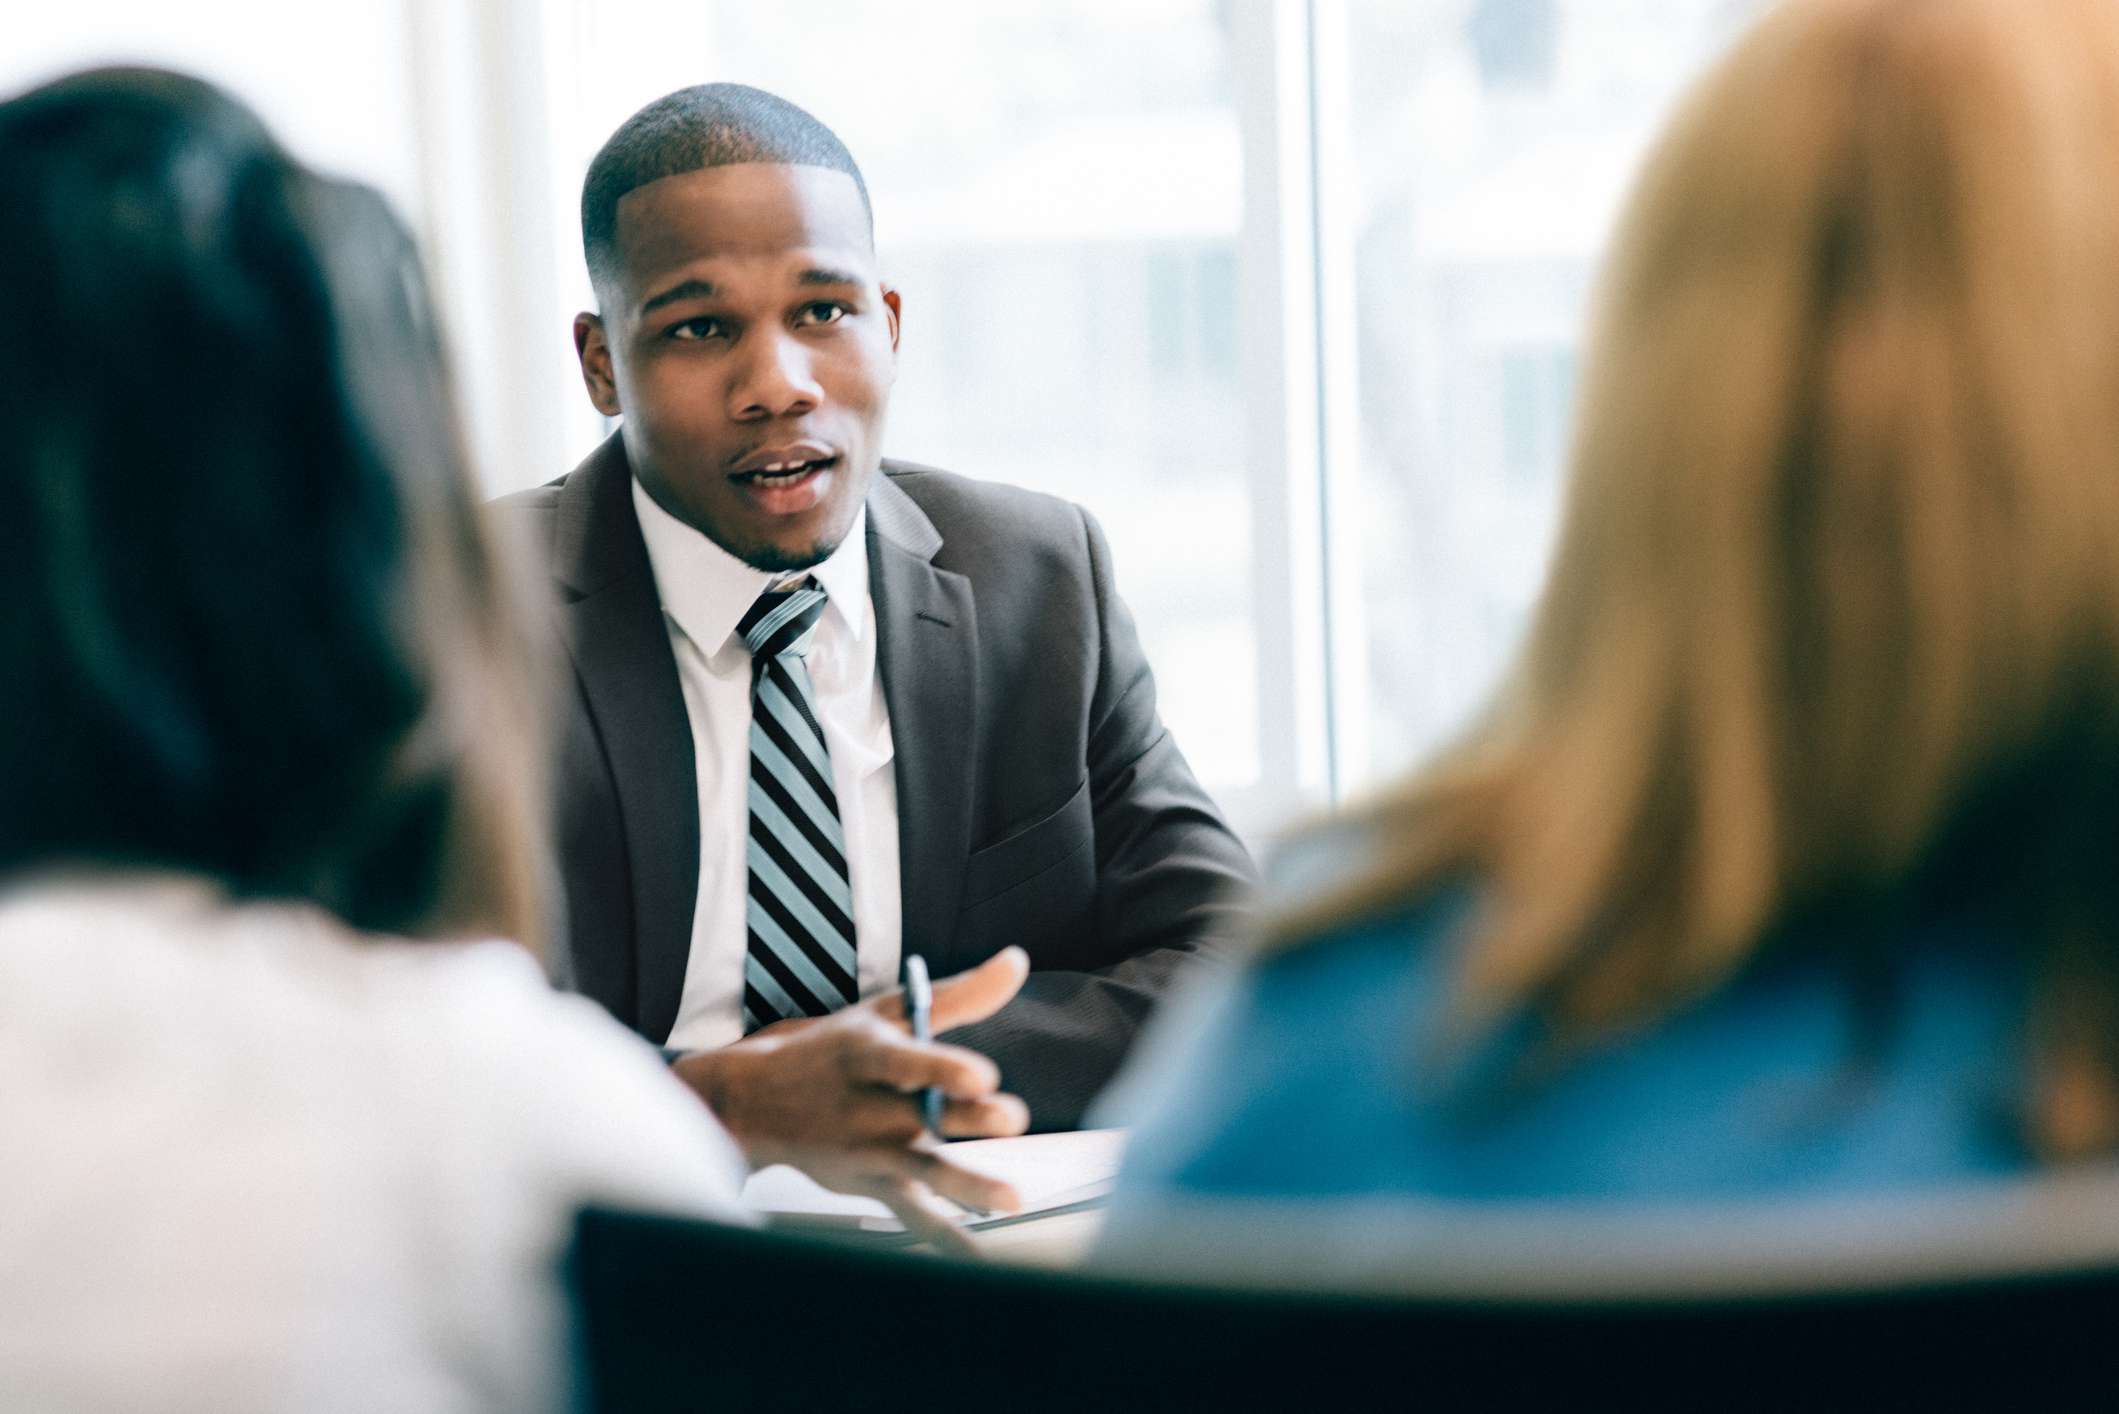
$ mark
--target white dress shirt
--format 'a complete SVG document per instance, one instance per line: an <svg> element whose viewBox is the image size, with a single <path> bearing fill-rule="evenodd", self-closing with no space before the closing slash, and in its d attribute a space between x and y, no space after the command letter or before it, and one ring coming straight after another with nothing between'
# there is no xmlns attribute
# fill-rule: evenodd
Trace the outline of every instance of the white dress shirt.
<svg viewBox="0 0 2119 1414"><path fill-rule="evenodd" d="M700 864L692 934L678 1015L666 1044L680 1050L715 1048L741 1038L744 959L747 951L748 843L752 659L736 627L763 591L799 576L755 569L662 509L635 479L633 498L661 604L692 733L700 815ZM863 997L895 986L901 945L899 846L891 729L877 662L877 632L870 594L864 508L833 555L806 572L829 596L806 662L831 765L854 902L858 988Z"/></svg>
<svg viewBox="0 0 2119 1414"><path fill-rule="evenodd" d="M316 909L283 904L230 905L203 881L169 877L44 883L0 897L0 1410L122 1411L544 1411L568 1404L566 1306L556 1274L577 1210L587 1202L734 1218L744 1165L728 1137L647 1046L585 998L555 994L527 951L510 943L415 943L359 936Z"/></svg>

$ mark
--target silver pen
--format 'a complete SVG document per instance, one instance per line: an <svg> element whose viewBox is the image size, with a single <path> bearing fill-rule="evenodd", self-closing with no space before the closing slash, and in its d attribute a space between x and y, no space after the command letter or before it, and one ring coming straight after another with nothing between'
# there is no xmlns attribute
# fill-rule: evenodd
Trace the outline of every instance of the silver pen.
<svg viewBox="0 0 2119 1414"><path fill-rule="evenodd" d="M932 1040L932 988L924 958L906 951L901 958L901 984L903 988L908 1025L914 1041L925 1043ZM942 1137L943 1096L940 1087L928 1086L919 1093L918 1102L925 1127L938 1139Z"/></svg>

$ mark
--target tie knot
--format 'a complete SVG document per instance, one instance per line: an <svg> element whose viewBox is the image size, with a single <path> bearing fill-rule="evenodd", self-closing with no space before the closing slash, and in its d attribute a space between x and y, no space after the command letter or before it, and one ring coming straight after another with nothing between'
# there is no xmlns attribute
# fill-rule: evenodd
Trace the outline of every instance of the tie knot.
<svg viewBox="0 0 2119 1414"><path fill-rule="evenodd" d="M750 608L737 627L755 660L806 656L827 600L826 592L808 580L795 587L765 591Z"/></svg>

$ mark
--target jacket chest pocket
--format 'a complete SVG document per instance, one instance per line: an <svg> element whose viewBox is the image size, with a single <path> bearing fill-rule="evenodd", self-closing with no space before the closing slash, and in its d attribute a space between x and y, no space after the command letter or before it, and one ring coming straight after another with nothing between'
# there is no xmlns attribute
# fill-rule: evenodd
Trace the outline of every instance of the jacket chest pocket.
<svg viewBox="0 0 2119 1414"><path fill-rule="evenodd" d="M972 852L967 861L963 881L963 906L967 911L1025 883L1077 853L1084 853L1094 834L1086 776L1062 805L998 842Z"/></svg>

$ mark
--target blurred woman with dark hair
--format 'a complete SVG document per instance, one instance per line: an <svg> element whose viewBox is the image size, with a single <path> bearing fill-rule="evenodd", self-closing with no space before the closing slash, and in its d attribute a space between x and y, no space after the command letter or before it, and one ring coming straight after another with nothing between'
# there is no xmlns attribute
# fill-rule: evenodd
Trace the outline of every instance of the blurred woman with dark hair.
<svg viewBox="0 0 2119 1414"><path fill-rule="evenodd" d="M1508 1200L1565 1217L1702 1201L1860 1198L1891 1206L2119 1156L2119 169L2119 7L2103 0L1793 0L1774 9L1690 99L1649 162L1616 241L1585 366L1565 525L1537 620L1515 674L1466 739L1419 777L1284 852L1278 920L1264 953L1169 1058L1161 1122L1142 1133L1112 1227L1113 1247L1211 1263L1230 1254L1173 1252L1176 1216L1267 1199L1314 1213L1364 1202L1458 1218ZM1389 1247L1374 1223L1349 1263L1382 1262Z"/></svg>
<svg viewBox="0 0 2119 1414"><path fill-rule="evenodd" d="M587 1002L553 995L524 946L539 935L540 700L461 455L445 367L408 236L372 192L320 179L286 156L248 112L211 87L166 73L111 70L63 79L0 106L0 267L10 275L0 348L0 949L0 1405L10 1408L533 1408L564 1400L564 1333L554 1269L576 1207L596 1200L707 1214L732 1210L741 1166L725 1136L634 1040Z"/></svg>

